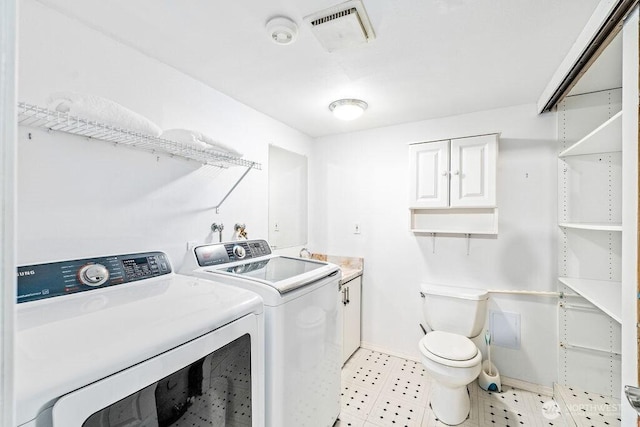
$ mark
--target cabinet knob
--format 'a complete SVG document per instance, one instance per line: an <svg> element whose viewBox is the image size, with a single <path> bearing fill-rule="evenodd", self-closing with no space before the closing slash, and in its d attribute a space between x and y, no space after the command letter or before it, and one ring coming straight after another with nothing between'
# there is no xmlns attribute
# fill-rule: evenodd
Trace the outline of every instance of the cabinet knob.
<svg viewBox="0 0 640 427"><path fill-rule="evenodd" d="M450 173L447 171L443 171L441 175L444 176L446 176Z"/></svg>
<svg viewBox="0 0 640 427"><path fill-rule="evenodd" d="M457 175L455 176L459 175L459 171L457 169L454 173L453 171L453 175Z"/></svg>

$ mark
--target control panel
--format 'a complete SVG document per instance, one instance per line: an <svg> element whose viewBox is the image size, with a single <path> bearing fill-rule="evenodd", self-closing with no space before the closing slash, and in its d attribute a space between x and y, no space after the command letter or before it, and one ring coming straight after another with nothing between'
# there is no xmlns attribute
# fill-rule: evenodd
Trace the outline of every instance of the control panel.
<svg viewBox="0 0 640 427"><path fill-rule="evenodd" d="M199 266L210 266L223 264L227 263L255 258L271 254L271 250L268 243L264 240L245 240L233 242L223 243L200 246L193 249Z"/></svg>
<svg viewBox="0 0 640 427"><path fill-rule="evenodd" d="M171 273L172 269L167 256L161 252L144 253L119 255L22 266L17 267L18 303L71 294L84 291L127 283L160 276Z"/></svg>

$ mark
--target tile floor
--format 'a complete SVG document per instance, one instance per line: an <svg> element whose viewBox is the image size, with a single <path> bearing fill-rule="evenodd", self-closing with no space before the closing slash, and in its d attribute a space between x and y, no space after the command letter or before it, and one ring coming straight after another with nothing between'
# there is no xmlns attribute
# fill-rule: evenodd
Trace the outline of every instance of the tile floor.
<svg viewBox="0 0 640 427"><path fill-rule="evenodd" d="M558 395L561 407L564 406L564 411L570 413L577 427L606 426L619 426L621 421L620 416L620 400L594 393L589 393L566 386L556 386L556 394Z"/></svg>
<svg viewBox="0 0 640 427"><path fill-rule="evenodd" d="M340 417L334 427L383 427L390 426L445 427L445 424L437 420L428 405L431 382L420 363L360 348L344 366L342 372L342 405ZM542 426L583 427L615 427L620 425L619 416L603 406L592 407L569 403L567 407L580 410L586 415L575 422L558 415L558 409L551 397L509 387L504 387L501 393L482 391L474 381L469 387L471 402L470 417L461 425L467 427L482 427L486 426L499 427ZM542 414L546 410L547 418ZM596 414L598 408L601 415Z"/></svg>

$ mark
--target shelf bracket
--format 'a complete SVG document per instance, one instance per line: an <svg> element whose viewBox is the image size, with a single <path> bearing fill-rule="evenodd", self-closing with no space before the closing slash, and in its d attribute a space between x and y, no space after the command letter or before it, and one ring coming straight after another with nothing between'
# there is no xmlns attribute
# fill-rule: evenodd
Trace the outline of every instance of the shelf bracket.
<svg viewBox="0 0 640 427"><path fill-rule="evenodd" d="M239 178L226 194L221 200L215 207L216 214L219 214L219 209L220 207L225 201L228 197L245 177L254 166L256 162L254 162L250 165L249 165L245 171Z"/></svg>

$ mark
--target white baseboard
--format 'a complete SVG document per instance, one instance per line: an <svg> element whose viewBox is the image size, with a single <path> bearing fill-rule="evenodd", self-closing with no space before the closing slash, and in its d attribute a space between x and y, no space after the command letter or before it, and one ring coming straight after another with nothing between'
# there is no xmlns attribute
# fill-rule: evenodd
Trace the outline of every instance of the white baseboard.
<svg viewBox="0 0 640 427"><path fill-rule="evenodd" d="M528 382L521 380L503 376L501 376L501 383L518 389L527 391L549 397L553 397L553 387L545 386L533 383Z"/></svg>

